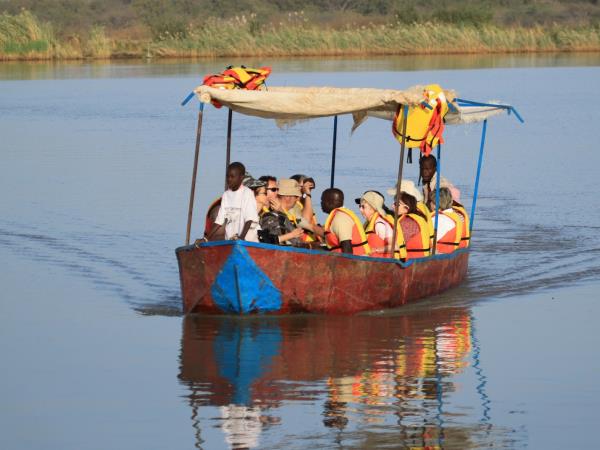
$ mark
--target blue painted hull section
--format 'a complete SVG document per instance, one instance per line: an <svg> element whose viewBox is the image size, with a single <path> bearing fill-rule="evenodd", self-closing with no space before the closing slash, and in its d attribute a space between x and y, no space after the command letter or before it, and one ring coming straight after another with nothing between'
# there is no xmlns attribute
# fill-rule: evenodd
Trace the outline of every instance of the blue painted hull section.
<svg viewBox="0 0 600 450"><path fill-rule="evenodd" d="M235 245L211 287L211 293L216 304L225 313L243 314L254 313L265 313L278 311L282 304L281 292L276 288L266 274L260 269L249 255L244 246Z"/></svg>

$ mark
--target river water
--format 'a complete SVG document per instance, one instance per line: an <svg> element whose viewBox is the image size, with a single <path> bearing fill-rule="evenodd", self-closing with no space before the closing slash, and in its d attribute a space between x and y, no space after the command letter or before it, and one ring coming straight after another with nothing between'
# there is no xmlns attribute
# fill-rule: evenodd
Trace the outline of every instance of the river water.
<svg viewBox="0 0 600 450"><path fill-rule="evenodd" d="M513 104L527 121L522 125L510 115L490 119L468 278L460 287L406 309L354 317L214 318L182 316L175 248L183 243L198 104L178 105L202 77L238 60L95 63L3 63L0 67L0 293L0 449L324 448L563 448L594 447L600 392L597 382L600 372L597 290L600 286L600 213L596 172L600 159L596 144L600 75L600 54L556 55L247 61L248 65L272 65L271 85L401 88L434 82L457 91L462 98L482 101L497 100ZM308 173L316 179L317 193L328 184L333 120L323 118L280 130L273 122L234 115L232 155L254 175ZM386 122L370 119L350 136L350 119L340 117L336 183L351 199L372 188L384 191L394 184L399 149ZM201 213L223 188L226 112L209 107L205 111L194 234L201 235ZM461 188L463 200L470 208L481 124L447 128L441 172ZM405 176L416 179L415 164L405 167Z"/></svg>

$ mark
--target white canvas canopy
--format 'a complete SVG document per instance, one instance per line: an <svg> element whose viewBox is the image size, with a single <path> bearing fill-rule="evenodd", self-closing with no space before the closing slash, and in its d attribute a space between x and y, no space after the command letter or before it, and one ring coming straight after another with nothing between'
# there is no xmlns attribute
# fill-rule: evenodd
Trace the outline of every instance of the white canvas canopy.
<svg viewBox="0 0 600 450"><path fill-rule="evenodd" d="M369 116L392 120L399 105L417 105L423 101L423 86L417 86L404 90L398 90L363 88L301 87L273 87L263 90L222 89L201 85L194 90L200 101L204 103L216 102L242 114L276 120L281 125L290 125L297 121L352 113L355 122L353 130ZM455 102L446 116L446 124L460 124L478 122L506 111L506 106L459 106ZM455 91L445 89L444 93L448 101L453 102L456 97Z"/></svg>

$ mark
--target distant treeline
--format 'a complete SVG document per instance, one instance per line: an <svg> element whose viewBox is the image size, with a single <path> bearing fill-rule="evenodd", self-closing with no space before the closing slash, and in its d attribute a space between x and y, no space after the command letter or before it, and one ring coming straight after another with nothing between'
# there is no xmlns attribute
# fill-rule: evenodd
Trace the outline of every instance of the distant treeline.
<svg viewBox="0 0 600 450"><path fill-rule="evenodd" d="M121 0L0 0L0 59L95 58L155 56L221 56L395 54L456 52L555 51L600 51L600 0L306 0L298 3L287 0Z"/></svg>

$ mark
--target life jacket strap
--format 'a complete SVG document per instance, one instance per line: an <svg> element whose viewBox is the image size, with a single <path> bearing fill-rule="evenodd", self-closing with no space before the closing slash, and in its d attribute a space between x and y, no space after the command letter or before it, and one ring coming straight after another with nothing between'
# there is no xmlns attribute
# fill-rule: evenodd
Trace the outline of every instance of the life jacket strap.
<svg viewBox="0 0 600 450"><path fill-rule="evenodd" d="M459 246L459 243L443 241L437 241L438 244L450 245L455 246Z"/></svg>
<svg viewBox="0 0 600 450"><path fill-rule="evenodd" d="M351 244L352 247L354 248L362 246L369 243L367 242L369 241L363 241L363 242L355 244ZM330 247L329 250L336 250L341 248L341 245L337 245L339 246Z"/></svg>

